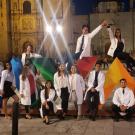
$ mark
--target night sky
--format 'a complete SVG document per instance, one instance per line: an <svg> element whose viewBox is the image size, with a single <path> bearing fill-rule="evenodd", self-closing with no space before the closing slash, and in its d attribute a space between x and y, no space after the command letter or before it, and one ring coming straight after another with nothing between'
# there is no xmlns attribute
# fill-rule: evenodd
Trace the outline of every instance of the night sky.
<svg viewBox="0 0 135 135"><path fill-rule="evenodd" d="M72 2L75 8L75 11L74 11L76 15L89 15L87 14L92 13L92 11L97 5L98 1L108 1L106 0L72 0ZM128 11L129 9L129 0L119 0L119 1L124 3L124 11Z"/></svg>

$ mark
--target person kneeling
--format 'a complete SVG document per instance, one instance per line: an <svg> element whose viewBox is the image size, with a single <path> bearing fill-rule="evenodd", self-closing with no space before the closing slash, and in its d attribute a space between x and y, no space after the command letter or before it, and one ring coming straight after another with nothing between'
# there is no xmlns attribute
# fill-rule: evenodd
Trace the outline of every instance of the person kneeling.
<svg viewBox="0 0 135 135"><path fill-rule="evenodd" d="M46 80L45 88L41 91L40 95L41 101L41 106L43 114L43 122L47 124L49 124L49 117L48 119L49 112L53 112L53 114L55 109L54 106L55 108L54 104L54 100L53 102L55 95L55 90L53 88L52 82L48 80L47 82Z"/></svg>
<svg viewBox="0 0 135 135"><path fill-rule="evenodd" d="M120 116L124 116L124 118L128 121L130 121L132 117L133 111L133 107L135 103L134 96L134 94L132 90L127 87L127 83L126 79L121 79L120 82L120 88L116 89L114 94L112 102L113 102L112 111L113 109L114 115L114 119L115 121L119 121Z"/></svg>

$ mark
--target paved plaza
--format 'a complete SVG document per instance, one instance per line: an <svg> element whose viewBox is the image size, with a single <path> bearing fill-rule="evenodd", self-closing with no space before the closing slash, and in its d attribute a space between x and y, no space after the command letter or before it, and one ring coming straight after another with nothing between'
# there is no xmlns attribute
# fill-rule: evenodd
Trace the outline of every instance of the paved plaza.
<svg viewBox="0 0 135 135"><path fill-rule="evenodd" d="M78 121L74 118L70 116L67 116L69 117L65 120L61 121L57 120L59 119L53 118L51 120L52 123L50 125L46 125L43 123L42 122L41 118L34 118L30 120L29 120L22 118L19 119L19 135L135 135L135 120L134 120L131 122L120 120L120 122L115 122L110 118L99 118L95 121L94 122L85 117L82 120ZM5 119L4 117L0 117L0 135L10 135L13 133L11 132L12 126L12 121L10 120Z"/></svg>

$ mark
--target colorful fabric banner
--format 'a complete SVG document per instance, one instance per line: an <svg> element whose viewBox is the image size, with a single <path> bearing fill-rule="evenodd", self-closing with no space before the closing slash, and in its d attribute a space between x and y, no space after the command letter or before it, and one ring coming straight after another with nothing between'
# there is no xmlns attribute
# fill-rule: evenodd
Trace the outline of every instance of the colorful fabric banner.
<svg viewBox="0 0 135 135"><path fill-rule="evenodd" d="M18 57L12 57L11 62L10 60L11 63L13 72L15 76L16 86L16 87L19 91L20 80L19 82L19 77L21 73L23 67L22 64L21 59Z"/></svg>
<svg viewBox="0 0 135 135"><path fill-rule="evenodd" d="M110 96L115 87L119 85L119 83L120 79L124 78L128 81L127 82L128 87L132 89L133 91L135 88L135 80L133 79L125 68L123 64L122 64L118 58L116 58L111 65L108 70L106 74L106 78L104 86L105 98L106 99L108 99Z"/></svg>
<svg viewBox="0 0 135 135"><path fill-rule="evenodd" d="M93 68L97 60L97 57L93 56L95 57L84 57L81 59L77 61L77 66L79 73L84 77L82 78L86 78L89 73Z"/></svg>
<svg viewBox="0 0 135 135"><path fill-rule="evenodd" d="M32 61L35 66L40 72L46 81L47 80L53 80L54 73L56 72L56 66L54 62L53 63L52 59L46 58L32 58Z"/></svg>

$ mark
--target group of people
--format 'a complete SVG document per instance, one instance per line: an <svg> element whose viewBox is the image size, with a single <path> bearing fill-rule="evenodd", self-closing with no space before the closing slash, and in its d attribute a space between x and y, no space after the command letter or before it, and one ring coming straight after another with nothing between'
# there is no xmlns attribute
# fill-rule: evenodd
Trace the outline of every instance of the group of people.
<svg viewBox="0 0 135 135"><path fill-rule="evenodd" d="M32 47L29 43L26 49L22 56L21 63L22 61L22 68L21 72L19 76L19 93L20 97L16 94L15 90L16 86L14 72L13 72L11 63L8 61L5 65L5 69L0 67L0 75L1 79L0 84L0 94L2 97L2 109L5 115L5 118L9 118L7 111L7 102L10 97L14 98L14 102L20 102L25 108L26 114L25 118L30 119L32 118L30 114L30 109L33 104L35 104L36 100L40 99L41 103L41 111L44 123L49 124L49 112L57 112L56 101L59 101L60 106L59 111L59 118L63 120L66 116L68 111L68 105L69 101L74 103L75 108L77 111L77 120L81 119L83 102L86 101L88 108L88 113L93 121L95 121L98 111L99 104L105 104L104 97L104 89L105 75L101 68L101 62L97 61L95 65L95 69L89 73L87 81L78 73L78 69L74 63L68 72L64 63L59 64L57 72L54 75L53 82L50 80L44 80L42 76L32 63L31 60L32 57L36 57L40 58L41 55L32 52ZM111 44L108 54L114 58L117 57L121 60L125 60L126 64L127 64L127 68L130 72L134 71L133 68L135 66L134 59L127 53L123 52L125 45L124 41L121 37L120 29L116 29L114 36L110 26L104 20L100 26L99 26L93 31L89 34L89 29L87 25L83 25L82 30L82 35L78 38L76 50L75 54L76 60L81 58L86 57L92 56L91 47L91 40L103 27L107 27L110 36ZM116 121L119 121L120 115L127 119L125 120L130 120L134 111L135 98L132 90L127 87L127 82L125 77L120 80L120 87L117 89L115 91L112 102L113 103L112 108L115 117L114 117Z"/></svg>

